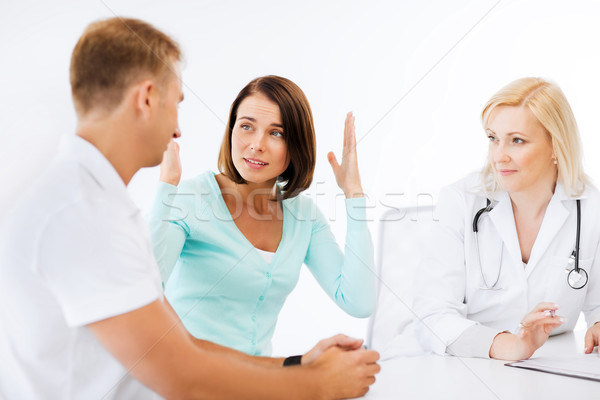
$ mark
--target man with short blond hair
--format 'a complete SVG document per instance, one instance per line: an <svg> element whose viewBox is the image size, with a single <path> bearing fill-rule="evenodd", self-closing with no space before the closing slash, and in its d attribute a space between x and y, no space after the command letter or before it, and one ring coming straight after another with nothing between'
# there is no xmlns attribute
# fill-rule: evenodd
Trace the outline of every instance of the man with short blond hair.
<svg viewBox="0 0 600 400"><path fill-rule="evenodd" d="M180 70L181 52L176 42L147 23L133 19L114 18L90 24L73 50L70 79L78 121L76 134L64 138L57 156L23 198L6 225L0 244L0 398L14 399L83 398L124 399L145 399L160 396L170 398L332 399L360 396L367 391L379 369L377 353L360 349L361 342L341 335L321 341L292 367L283 368L283 359L254 357L190 336L163 295L160 276L153 254L145 222L126 192L126 187L138 169L159 164L170 140L180 136L177 118L178 103L183 100Z"/></svg>

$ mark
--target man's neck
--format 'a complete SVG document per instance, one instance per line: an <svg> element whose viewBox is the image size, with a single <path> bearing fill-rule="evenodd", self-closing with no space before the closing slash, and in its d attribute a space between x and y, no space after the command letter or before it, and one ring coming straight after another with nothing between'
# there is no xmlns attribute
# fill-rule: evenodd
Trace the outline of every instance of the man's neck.
<svg viewBox="0 0 600 400"><path fill-rule="evenodd" d="M136 160L135 153L130 149L134 148L128 140L130 136L130 132L126 132L127 126L119 118L111 117L87 117L78 121L76 134L96 147L111 164L126 185L128 185L135 174L141 167L137 165Z"/></svg>

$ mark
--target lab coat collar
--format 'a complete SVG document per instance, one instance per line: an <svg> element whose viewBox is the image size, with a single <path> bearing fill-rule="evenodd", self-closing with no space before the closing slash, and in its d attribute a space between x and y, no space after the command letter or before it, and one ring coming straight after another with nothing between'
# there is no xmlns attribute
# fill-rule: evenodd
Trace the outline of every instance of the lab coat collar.
<svg viewBox="0 0 600 400"><path fill-rule="evenodd" d="M494 199L497 203L493 205L493 209L489 212L489 216L504 244L512 260L514 265L522 265L520 248L516 232L516 228L512 206L509 194L506 191L495 193Z"/></svg>
<svg viewBox="0 0 600 400"><path fill-rule="evenodd" d="M525 272L528 277L547 250L550 244L559 232L570 214L569 210L564 206L563 202L585 198L587 190L580 196L574 197L568 196L565 192L562 184L557 183L554 193L548 205L539 231L533 246ZM498 201L490 213L490 217L503 241L515 266L522 266L522 260L520 248L517 235L512 205L509 194L505 191L496 193L493 200Z"/></svg>

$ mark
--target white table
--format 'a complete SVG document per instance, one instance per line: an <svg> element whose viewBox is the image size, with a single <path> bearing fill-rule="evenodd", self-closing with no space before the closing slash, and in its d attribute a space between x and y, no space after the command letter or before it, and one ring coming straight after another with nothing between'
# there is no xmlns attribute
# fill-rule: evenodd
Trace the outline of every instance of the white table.
<svg viewBox="0 0 600 400"><path fill-rule="evenodd" d="M364 399L374 400L379 399L504 399L510 400L555 399L573 400L600 399L600 382L562 376L546 373L504 366L505 361L430 355L395 358L381 362L382 371L377 375L377 380ZM553 337L532 356L555 356L583 352L583 337L585 332L571 332Z"/></svg>

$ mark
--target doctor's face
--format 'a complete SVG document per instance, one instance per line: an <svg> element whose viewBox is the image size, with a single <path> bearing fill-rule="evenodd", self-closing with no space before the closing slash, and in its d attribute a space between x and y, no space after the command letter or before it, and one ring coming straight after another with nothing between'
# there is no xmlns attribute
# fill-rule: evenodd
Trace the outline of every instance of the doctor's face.
<svg viewBox="0 0 600 400"><path fill-rule="evenodd" d="M486 132L489 139L489 161L496 176L502 187L510 193L534 190L543 190L548 186L552 191L556 182L557 169L553 162L553 150L550 136L528 107L512 106L497 106L489 116Z"/></svg>

